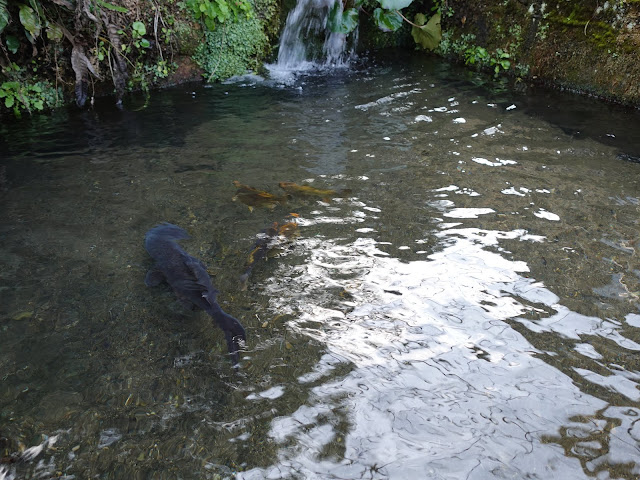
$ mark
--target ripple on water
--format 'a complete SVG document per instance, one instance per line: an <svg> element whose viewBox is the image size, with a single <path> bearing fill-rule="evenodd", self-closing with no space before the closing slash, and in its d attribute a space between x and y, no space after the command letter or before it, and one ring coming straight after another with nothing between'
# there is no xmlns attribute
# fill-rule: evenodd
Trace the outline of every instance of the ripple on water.
<svg viewBox="0 0 640 480"><path fill-rule="evenodd" d="M423 261L403 262L382 254L374 240L361 238L347 245L307 240L312 257L294 281L282 271L278 281L287 285L273 288L293 290L301 314L290 327L316 337L305 325L320 322L325 325L322 337L334 362L336 358L353 363L355 369L343 378L313 388L311 401L291 415L272 422L270 436L282 445L280 462L270 469L243 472L239 478L278 478L296 474L310 478L331 475L350 477L375 470L375 478L417 478L429 471L434 478L483 478L487 474L523 477L534 472L544 476L584 478L578 463L567 460L556 446L541 442L543 435L552 435L572 417L586 415L607 405L599 399L583 395L570 378L536 357L536 349L505 321L528 310L510 292L558 309L556 296L517 272L527 272L527 266L483 249L501 237L519 238L523 241L540 241L522 232L500 232L454 229L440 233L452 240L445 249ZM335 281L333 272L338 264L343 272L354 267L366 273L341 285L353 295L356 308L347 312L315 306L316 295L308 286L318 289ZM335 431L329 418L335 409L346 413L350 427L346 433ZM337 438L345 444L343 458L322 458L323 449ZM552 324L566 324L569 311ZM562 333L575 334L575 326L567 325ZM280 310L279 300L273 300L273 309Z"/></svg>
<svg viewBox="0 0 640 480"><path fill-rule="evenodd" d="M1 185L3 250L0 259L0 454L29 461L0 464L0 479L108 476L123 478L344 478L348 479L633 478L640 475L639 260L637 164L619 161L618 131L604 145L526 113L528 100L488 79L418 60L363 72L296 76L291 88L253 77L193 92L180 88L154 98L145 110L120 113L112 124L87 114L72 135L18 133ZM176 307L171 292L143 286L148 262L141 243L146 228L163 219L184 225L193 236L184 246L206 262L220 292L221 304L246 324L249 342L239 371L230 368L222 336L207 316ZM274 193L282 180L353 192L341 198L292 199L269 210L231 203L234 179ZM252 271L246 292L236 282L259 231L284 218L296 218L299 237L285 241ZM602 113L580 116L608 124L607 132L638 124ZM30 147L46 137L46 152L31 159Z"/></svg>

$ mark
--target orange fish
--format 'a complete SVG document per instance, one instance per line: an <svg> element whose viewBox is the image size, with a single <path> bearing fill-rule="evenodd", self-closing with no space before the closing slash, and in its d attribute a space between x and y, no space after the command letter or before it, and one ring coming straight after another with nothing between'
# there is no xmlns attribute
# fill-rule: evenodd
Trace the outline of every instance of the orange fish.
<svg viewBox="0 0 640 480"><path fill-rule="evenodd" d="M329 189L320 189L307 185L299 185L293 182L280 182L279 185L287 194L300 197L320 197L324 199L337 196L344 196L350 194L351 190L342 190L338 191Z"/></svg>
<svg viewBox="0 0 640 480"><path fill-rule="evenodd" d="M238 200L248 206L250 211L257 207L261 207L273 209L278 205L287 201L287 195L279 196L275 195L238 182L239 181L234 181L237 190L232 200L234 201Z"/></svg>

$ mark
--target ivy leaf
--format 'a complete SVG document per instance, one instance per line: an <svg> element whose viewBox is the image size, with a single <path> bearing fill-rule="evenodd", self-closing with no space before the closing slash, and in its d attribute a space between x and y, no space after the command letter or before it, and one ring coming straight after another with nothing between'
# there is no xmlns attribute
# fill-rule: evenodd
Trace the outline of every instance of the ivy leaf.
<svg viewBox="0 0 640 480"><path fill-rule="evenodd" d="M441 25L441 17L440 13L435 13L425 25L426 16L422 14L416 14L414 22L421 27L413 26L411 33L416 44L427 50L434 50L439 44L442 38Z"/></svg>
<svg viewBox="0 0 640 480"><path fill-rule="evenodd" d="M328 19L328 26L331 32L346 34L350 33L358 26L358 11L354 7L343 12L341 2L336 2L330 11Z"/></svg>
<svg viewBox="0 0 640 480"><path fill-rule="evenodd" d="M11 96L7 96L5 99L5 106L6 108L10 108L14 105L15 99L15 97Z"/></svg>
<svg viewBox="0 0 640 480"><path fill-rule="evenodd" d="M34 39L40 35L41 27L40 23L39 18L32 8L24 4L20 6L19 17L21 22L24 27L31 35Z"/></svg>
<svg viewBox="0 0 640 480"><path fill-rule="evenodd" d="M398 12L394 11L384 10L380 8L376 8L373 13L374 19L379 29L385 32L392 32L397 30L401 27L403 22L402 18Z"/></svg>
<svg viewBox="0 0 640 480"><path fill-rule="evenodd" d="M414 0L379 0L380 5L385 9L392 10L398 10L406 7L410 5Z"/></svg>

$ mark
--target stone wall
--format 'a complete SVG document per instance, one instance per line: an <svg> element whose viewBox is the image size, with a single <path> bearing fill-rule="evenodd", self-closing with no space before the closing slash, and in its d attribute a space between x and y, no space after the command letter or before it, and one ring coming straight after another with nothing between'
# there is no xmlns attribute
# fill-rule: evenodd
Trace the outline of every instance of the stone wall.
<svg viewBox="0 0 640 480"><path fill-rule="evenodd" d="M443 39L438 51L443 56L455 58L470 64L483 63L491 69L500 59L509 61L508 73L527 79L640 107L640 0L599 1L595 0L552 0L547 2L524 0L487 0L483 2L472 0L447 0L442 7Z"/></svg>

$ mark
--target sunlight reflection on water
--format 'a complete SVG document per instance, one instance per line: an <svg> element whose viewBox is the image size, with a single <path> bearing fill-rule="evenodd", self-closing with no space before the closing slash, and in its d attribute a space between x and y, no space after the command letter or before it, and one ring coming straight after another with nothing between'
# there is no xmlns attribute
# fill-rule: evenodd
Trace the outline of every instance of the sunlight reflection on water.
<svg viewBox="0 0 640 480"><path fill-rule="evenodd" d="M543 242L547 239L518 230L509 232L464 227L443 223L433 233L445 247L422 261L404 262L379 249L376 240L361 237L348 244L310 238L302 241L305 250L312 252L308 262L289 273L283 267L268 290L274 311L299 311L289 327L325 344L329 350L312 373L298 379L302 382L332 370L337 362L352 362L354 370L344 378L313 388L308 402L291 415L274 419L269 435L283 445L276 465L239 474L242 479L283 478L293 475L308 478L526 478L587 478L576 458L567 458L560 447L545 441L577 418L590 418L608 404L581 391L568 376L535 356L540 352L512 327L514 319L535 332L552 331L565 338L578 339L585 335L600 335L631 351L640 351L640 345L619 334L620 323L584 316L558 304L559 298L536 280L522 275L530 271L525 262L509 260L500 254L499 241ZM605 377L583 369L575 370L587 380L616 390L634 401L638 401L637 374L625 372ZM454 202L431 202L444 217L471 218L495 212L489 208L456 208ZM318 304L323 288L340 287L351 297L337 309ZM622 456L635 452L633 431L616 428L616 440L630 446ZM340 459L326 454L327 444L343 441L344 452ZM520 317L528 311L539 310L544 305L548 316L537 321ZM336 431L335 411L345 412L348 431ZM582 344L575 347L576 353L592 357L598 353ZM602 462L623 460L593 455ZM434 191L458 191L455 185ZM620 413L608 408L608 414L620 418ZM633 408L621 416L633 418ZM375 229L361 228L360 233L372 233ZM360 215L350 221L367 221ZM286 304L280 301L286 291Z"/></svg>

